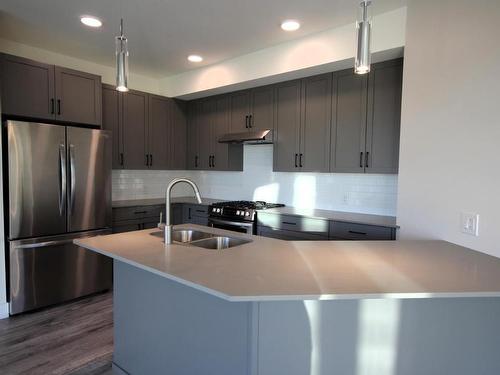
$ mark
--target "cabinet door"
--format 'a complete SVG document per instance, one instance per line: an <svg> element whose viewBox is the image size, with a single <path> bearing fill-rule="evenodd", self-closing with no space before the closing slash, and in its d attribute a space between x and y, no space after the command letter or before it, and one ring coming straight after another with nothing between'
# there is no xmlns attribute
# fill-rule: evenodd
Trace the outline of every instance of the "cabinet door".
<svg viewBox="0 0 500 375"><path fill-rule="evenodd" d="M368 102L367 125L367 133L365 163L365 171L368 173L381 173L394 174L398 173L399 149L402 81L403 64L402 59L398 59L373 65L368 80Z"/></svg>
<svg viewBox="0 0 500 375"><path fill-rule="evenodd" d="M101 125L101 80L100 76L60 67L55 66L55 73L56 101L56 119L64 121L82 124L97 125Z"/></svg>
<svg viewBox="0 0 500 375"><path fill-rule="evenodd" d="M151 169L164 170L168 168L170 156L171 156L172 130L171 122L169 121L170 115L170 99L154 95L149 95L149 114L147 141L147 153L149 156L149 168Z"/></svg>
<svg viewBox="0 0 500 375"><path fill-rule="evenodd" d="M291 231L287 230L283 230L266 227L259 226L257 229L257 235L265 237L278 239L282 240L293 241L312 241L316 240L320 241L324 241L328 240L328 237L301 232Z"/></svg>
<svg viewBox="0 0 500 375"><path fill-rule="evenodd" d="M1 70L1 90L2 110L3 114L28 117L40 119L55 119L54 66L40 63L30 60L4 54L0 56Z"/></svg>
<svg viewBox="0 0 500 375"><path fill-rule="evenodd" d="M212 142L211 131L215 109L215 99L207 99L202 101L201 106L201 112L199 118L198 125L198 131L199 153L198 151L199 159L199 165L198 169L206 170L210 169L210 161L212 146Z"/></svg>
<svg viewBox="0 0 500 375"><path fill-rule="evenodd" d="M301 116L302 114L301 128L299 165L301 171L314 172L328 172L330 161L330 137L332 109L332 74L325 74L304 79L302 85L302 98L301 103L302 107Z"/></svg>
<svg viewBox="0 0 500 375"><path fill-rule="evenodd" d="M174 98L171 102L171 109L170 113L172 131L172 135L170 141L171 156L170 157L169 168L180 170L186 169L187 135L187 127L186 102L175 99Z"/></svg>
<svg viewBox="0 0 500 375"><path fill-rule="evenodd" d="M102 90L102 126L104 130L108 130L112 132L112 169L119 169L123 168L122 159L123 155L122 142L121 122L122 108L122 96L114 87L107 85L103 85Z"/></svg>
<svg viewBox="0 0 500 375"><path fill-rule="evenodd" d="M228 161L229 157L228 152L228 144L219 143L218 139L229 132L229 96L222 96L215 98L214 108L214 112L211 137L212 141L212 152L211 150L212 158L211 169L222 170L228 170Z"/></svg>
<svg viewBox="0 0 500 375"><path fill-rule="evenodd" d="M249 91L240 91L230 95L230 128L231 132L235 133L248 131L248 120L249 112L250 96Z"/></svg>
<svg viewBox="0 0 500 375"><path fill-rule="evenodd" d="M123 134L123 142L124 164L124 169L147 169L146 150L146 127L148 122L147 99L147 94L135 91L130 91L123 94L123 120L122 124Z"/></svg>
<svg viewBox="0 0 500 375"><path fill-rule="evenodd" d="M258 88L251 90L251 112L249 122L250 129L274 129L274 86L266 86L264 87Z"/></svg>
<svg viewBox="0 0 500 375"><path fill-rule="evenodd" d="M334 81L333 120L331 140L331 164L330 168L331 172L363 173L364 169L365 146L366 124L367 92L367 75L356 75L351 68L340 72L334 73Z"/></svg>
<svg viewBox="0 0 500 375"><path fill-rule="evenodd" d="M201 112L201 101L193 101L188 104L188 111L187 134L187 156L186 160L187 168L191 170L198 169L199 167L199 156L198 127L199 119Z"/></svg>
<svg viewBox="0 0 500 375"><path fill-rule="evenodd" d="M274 152L273 159L273 171L299 171L298 162L300 127L300 110L301 82L299 79L281 84L276 86L275 93L275 131L273 148Z"/></svg>

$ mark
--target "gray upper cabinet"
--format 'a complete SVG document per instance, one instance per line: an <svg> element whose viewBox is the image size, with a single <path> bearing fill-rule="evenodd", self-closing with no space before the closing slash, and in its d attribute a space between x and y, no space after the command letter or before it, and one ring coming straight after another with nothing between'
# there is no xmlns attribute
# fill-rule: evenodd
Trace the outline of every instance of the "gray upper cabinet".
<svg viewBox="0 0 500 375"><path fill-rule="evenodd" d="M101 80L100 76L60 67L56 66L55 71L56 105L56 119L62 121L82 124L95 125L101 125Z"/></svg>
<svg viewBox="0 0 500 375"><path fill-rule="evenodd" d="M274 86L265 86L250 90L250 110L248 122L248 126L250 130L263 129L274 129Z"/></svg>
<svg viewBox="0 0 500 375"><path fill-rule="evenodd" d="M146 127L148 123L148 97L146 93L131 90L123 94L123 119L122 123L123 153L123 167L126 169L144 169L148 167L148 160L146 150Z"/></svg>
<svg viewBox="0 0 500 375"><path fill-rule="evenodd" d="M170 113L171 135L169 140L171 153L170 160L168 165L170 169L182 170L186 169L187 125L187 107L186 102L179 100L173 99L170 101L171 108Z"/></svg>
<svg viewBox="0 0 500 375"><path fill-rule="evenodd" d="M31 60L9 55L1 54L2 108L4 114L44 120L57 120L67 122L97 126L101 125L101 80L99 76L57 66L44 64Z"/></svg>
<svg viewBox="0 0 500 375"><path fill-rule="evenodd" d="M123 168L123 135L121 130L122 112L122 103L121 94L113 86L107 85L102 85L102 124L104 129L112 131L112 169L119 169Z"/></svg>
<svg viewBox="0 0 500 375"><path fill-rule="evenodd" d="M1 69L2 112L7 115L22 116L43 119L55 119L55 97L54 74L54 66L14 56L2 54L0 55Z"/></svg>
<svg viewBox="0 0 500 375"><path fill-rule="evenodd" d="M222 95L194 101L189 103L188 148L188 169L213 170L219 170L223 171L230 170L241 171L243 168L243 145L230 145L217 142L219 138L230 131L230 108L231 98L226 95Z"/></svg>
<svg viewBox="0 0 500 375"><path fill-rule="evenodd" d="M273 170L285 172L290 171L298 171L299 165L299 143L300 131L301 93L302 81L296 80L276 85L275 90L275 122L274 146L273 159Z"/></svg>
<svg viewBox="0 0 500 375"><path fill-rule="evenodd" d="M230 107L230 129L232 133L244 132L249 129L250 96L249 90L232 93L229 95L230 101L229 103Z"/></svg>
<svg viewBox="0 0 500 375"><path fill-rule="evenodd" d="M299 158L299 165L300 171L315 172L328 172L330 163L330 136L332 109L332 74L326 74L303 79L302 84L300 149Z"/></svg>
<svg viewBox="0 0 500 375"><path fill-rule="evenodd" d="M147 157L146 155L147 166L151 169L164 170L169 167L169 161L172 153L171 144L172 128L170 118L170 109L171 111L170 99L155 95L149 95L149 108L147 134L146 138L147 146Z"/></svg>
<svg viewBox="0 0 500 375"><path fill-rule="evenodd" d="M402 85L403 63L402 58L373 65L369 75L368 86L368 101L367 124L365 170L368 173L383 173L394 174L398 173L400 133L401 98L402 90Z"/></svg>
<svg viewBox="0 0 500 375"><path fill-rule="evenodd" d="M366 125L367 91L367 76L355 74L352 68L334 73L334 91L332 132L331 143L332 147L331 152L331 172L364 173L364 168Z"/></svg>

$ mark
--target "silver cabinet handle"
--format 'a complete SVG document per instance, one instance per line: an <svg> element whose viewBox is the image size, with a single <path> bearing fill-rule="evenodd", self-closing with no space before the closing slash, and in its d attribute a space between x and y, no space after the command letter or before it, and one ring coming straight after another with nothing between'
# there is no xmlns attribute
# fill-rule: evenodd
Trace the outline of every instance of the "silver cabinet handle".
<svg viewBox="0 0 500 375"><path fill-rule="evenodd" d="M64 144L60 144L59 149L59 157L60 179L59 184L60 182L59 191L59 210L60 216L63 216L65 212L66 200L66 186L67 182L66 175L66 152Z"/></svg>
<svg viewBox="0 0 500 375"><path fill-rule="evenodd" d="M76 175L75 168L74 145L70 144L69 148L70 160L70 203L69 207L70 211L70 216L73 212L74 208L75 197Z"/></svg>

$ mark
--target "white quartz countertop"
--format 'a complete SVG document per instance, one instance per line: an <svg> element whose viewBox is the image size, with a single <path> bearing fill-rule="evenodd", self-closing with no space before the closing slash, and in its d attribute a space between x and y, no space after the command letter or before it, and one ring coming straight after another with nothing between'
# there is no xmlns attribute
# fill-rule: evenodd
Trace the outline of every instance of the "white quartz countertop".
<svg viewBox="0 0 500 375"><path fill-rule="evenodd" d="M468 297L500 296L500 259L443 241L285 241L243 234L189 224L184 224L175 228L191 228L208 232L252 239L251 243L219 251L177 244L165 246L156 229L109 235L75 240L81 246L169 279L230 301L316 300L324 299L407 298Z"/></svg>

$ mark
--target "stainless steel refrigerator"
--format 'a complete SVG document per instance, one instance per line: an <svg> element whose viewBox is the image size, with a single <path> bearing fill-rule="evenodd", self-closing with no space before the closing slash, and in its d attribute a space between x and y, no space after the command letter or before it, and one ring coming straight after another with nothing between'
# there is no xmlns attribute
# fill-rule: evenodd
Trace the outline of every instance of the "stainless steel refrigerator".
<svg viewBox="0 0 500 375"><path fill-rule="evenodd" d="M54 304L111 288L112 282L112 264L109 258L73 245L73 239L111 233L111 132L66 126L15 121L6 121L8 157L8 197L8 246L10 313L14 314Z"/></svg>

